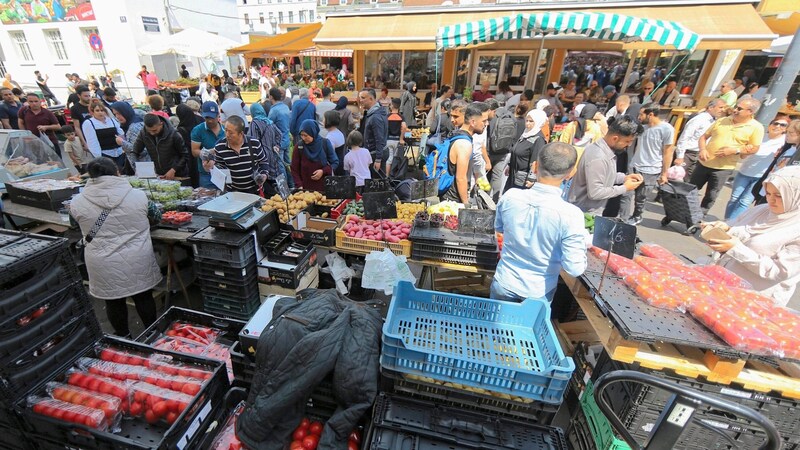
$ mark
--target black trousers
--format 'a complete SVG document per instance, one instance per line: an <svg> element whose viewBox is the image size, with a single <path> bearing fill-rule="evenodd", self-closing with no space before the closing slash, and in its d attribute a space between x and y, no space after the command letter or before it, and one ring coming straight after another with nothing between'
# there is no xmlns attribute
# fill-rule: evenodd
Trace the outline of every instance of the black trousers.
<svg viewBox="0 0 800 450"><path fill-rule="evenodd" d="M106 311L108 319L114 329L114 333L119 336L129 336L130 332L128 322L128 311L126 302L126 298L111 300L106 300ZM155 301L152 295L152 290L148 290L131 296L134 301L136 309L142 321L144 327L148 327L154 323L157 318L157 314Z"/></svg>
<svg viewBox="0 0 800 450"><path fill-rule="evenodd" d="M703 165L698 162L695 166L689 183L693 184L700 190L707 184L706 191L701 203L701 208L706 212L711 209L727 179L729 178L733 171L731 170L709 168Z"/></svg>

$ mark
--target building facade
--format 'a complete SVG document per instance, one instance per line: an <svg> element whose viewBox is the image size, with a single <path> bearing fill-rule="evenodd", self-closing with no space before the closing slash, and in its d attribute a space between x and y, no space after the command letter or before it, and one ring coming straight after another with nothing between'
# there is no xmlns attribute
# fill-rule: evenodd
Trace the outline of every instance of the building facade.
<svg viewBox="0 0 800 450"><path fill-rule="evenodd" d="M317 0L236 0L237 12L240 30L244 34L251 34L270 35L281 34L308 23L320 22L320 18L317 14Z"/></svg>

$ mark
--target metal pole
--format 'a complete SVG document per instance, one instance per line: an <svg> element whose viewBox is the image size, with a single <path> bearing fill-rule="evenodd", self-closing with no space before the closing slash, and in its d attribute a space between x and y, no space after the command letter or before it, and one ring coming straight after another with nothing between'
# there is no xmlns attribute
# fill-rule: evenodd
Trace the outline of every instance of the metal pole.
<svg viewBox="0 0 800 450"><path fill-rule="evenodd" d="M767 124L775 115L781 107L795 79L800 71L800 29L798 29L789 45L782 61L775 74L770 82L761 107L756 117L757 120L763 124Z"/></svg>
<svg viewBox="0 0 800 450"><path fill-rule="evenodd" d="M130 99L133 99L132 92L126 76L124 71L120 71L122 74L123 78L128 90Z"/></svg>
<svg viewBox="0 0 800 450"><path fill-rule="evenodd" d="M544 49L544 41L546 36L547 35L543 33L540 40L540 46L536 56L533 78L532 84L531 88L535 90L538 77L540 61L541 61L541 56ZM544 94L544 88L541 93Z"/></svg>
<svg viewBox="0 0 800 450"><path fill-rule="evenodd" d="M109 78L108 73L104 59L104 52L101 50L99 53L102 66L104 70L104 73L107 79Z"/></svg>
<svg viewBox="0 0 800 450"><path fill-rule="evenodd" d="M630 60L624 76L620 91L621 94L625 94L627 90L628 81L634 65L636 60L638 56L638 49L633 49L631 55Z"/></svg>

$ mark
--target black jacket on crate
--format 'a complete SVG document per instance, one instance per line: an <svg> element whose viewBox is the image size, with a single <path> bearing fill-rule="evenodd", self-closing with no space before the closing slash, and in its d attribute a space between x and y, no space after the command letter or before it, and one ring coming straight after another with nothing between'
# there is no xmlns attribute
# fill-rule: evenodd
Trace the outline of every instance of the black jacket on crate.
<svg viewBox="0 0 800 450"><path fill-rule="evenodd" d="M335 413L326 423L318 446L320 450L347 449L348 436L365 412L371 408L378 391L379 361L382 320L378 309L366 303L357 303L341 296L334 290L309 289L299 292L300 302L294 298L281 298L275 306L273 318L260 337L256 354L256 369L247 404L236 423L236 435L246 447L255 450L282 450L292 439L292 433L304 416L306 402L317 385L329 374L333 374L334 396L339 404Z"/></svg>

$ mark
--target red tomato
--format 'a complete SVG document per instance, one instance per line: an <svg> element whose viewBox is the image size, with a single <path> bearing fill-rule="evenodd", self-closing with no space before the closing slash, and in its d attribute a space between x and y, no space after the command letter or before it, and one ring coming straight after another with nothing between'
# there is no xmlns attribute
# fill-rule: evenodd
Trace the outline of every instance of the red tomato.
<svg viewBox="0 0 800 450"><path fill-rule="evenodd" d="M140 416L141 415L144 408L142 403L138 402L133 402L130 406L130 415L136 417Z"/></svg>
<svg viewBox="0 0 800 450"><path fill-rule="evenodd" d="M360 450L358 444L353 441L354 440L349 440L348 443L348 450Z"/></svg>
<svg viewBox="0 0 800 450"><path fill-rule="evenodd" d="M302 440L307 434L307 430L308 429L299 427L294 431L292 436L294 441L302 441Z"/></svg>
<svg viewBox="0 0 800 450"><path fill-rule="evenodd" d="M196 384L192 383L186 383L181 390L185 394L193 396L199 393L200 391L200 386Z"/></svg>
<svg viewBox="0 0 800 450"><path fill-rule="evenodd" d="M161 417L165 416L168 410L168 406L166 401L161 401L154 404L152 409L154 414L159 417Z"/></svg>
<svg viewBox="0 0 800 450"><path fill-rule="evenodd" d="M318 444L319 438L317 435L309 435L304 438L302 442L302 447L306 450L316 450Z"/></svg>
<svg viewBox="0 0 800 450"><path fill-rule="evenodd" d="M301 441L292 441L290 445L290 450L305 450L305 448L302 443Z"/></svg>
<svg viewBox="0 0 800 450"><path fill-rule="evenodd" d="M309 430L310 434L318 436L322 435L321 434L323 429L323 425L319 422L312 422L310 425Z"/></svg>
<svg viewBox="0 0 800 450"><path fill-rule="evenodd" d="M36 310L31 314L31 318L34 319L38 318L39 317L47 311L48 307L46 306L42 306Z"/></svg>
<svg viewBox="0 0 800 450"><path fill-rule="evenodd" d="M148 409L145 413L144 417L146 421L150 424L155 424L159 419L159 418L153 411Z"/></svg>
<svg viewBox="0 0 800 450"><path fill-rule="evenodd" d="M177 420L178 416L179 415L175 412L168 412L166 415L165 419L167 423L171 425L172 424Z"/></svg>
<svg viewBox="0 0 800 450"><path fill-rule="evenodd" d="M308 428L310 425L310 420L306 418L302 418L301 422L298 427L299 428Z"/></svg>

